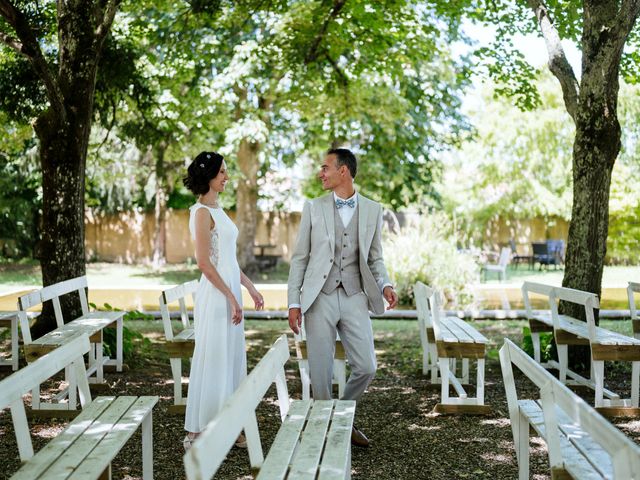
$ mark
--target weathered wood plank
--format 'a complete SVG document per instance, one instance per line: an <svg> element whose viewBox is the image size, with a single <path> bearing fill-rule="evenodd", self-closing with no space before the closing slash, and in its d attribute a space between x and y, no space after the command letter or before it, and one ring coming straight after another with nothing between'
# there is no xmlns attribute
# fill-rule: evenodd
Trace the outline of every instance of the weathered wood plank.
<svg viewBox="0 0 640 480"><path fill-rule="evenodd" d="M63 455L66 450L72 447L74 443L93 423L93 419L100 416L111 404L115 399L115 397L97 397L94 401L81 412L69 426L46 445L26 464L12 477L12 480L33 480L40 477L49 467L54 461Z"/></svg>
<svg viewBox="0 0 640 480"><path fill-rule="evenodd" d="M302 430L304 426L312 404L312 400L300 400L292 402L289 412L278 432L274 441L257 477L258 480L270 479L268 480L285 479L296 447L298 444Z"/></svg>
<svg viewBox="0 0 640 480"><path fill-rule="evenodd" d="M289 476L300 480L315 480L318 471L324 443L330 422L334 404L333 400L316 400L313 404L299 447L294 456L291 465Z"/></svg>
<svg viewBox="0 0 640 480"><path fill-rule="evenodd" d="M335 402L334 409L328 434L319 473L318 480L342 480L350 477L350 461L351 435L355 413L356 401L347 401L341 400Z"/></svg>
<svg viewBox="0 0 640 480"><path fill-rule="evenodd" d="M67 479L72 480L83 480L88 478L92 478L104 470L140 426L145 418L151 413L158 400L158 396L143 396L137 398L134 402L111 427L108 433L84 459Z"/></svg>
<svg viewBox="0 0 640 480"><path fill-rule="evenodd" d="M439 357L450 358L468 358L475 359L484 358L485 354L485 344L471 343L456 343L444 341L438 341L437 339L436 344Z"/></svg>
<svg viewBox="0 0 640 480"><path fill-rule="evenodd" d="M65 479L70 475L103 440L111 431L125 413L136 401L138 397L132 396L121 396L114 399L108 408L101 412L99 416L93 418L90 425L86 429L81 436L74 441L73 448L66 451L64 455L53 461L44 474L47 480L52 480ZM102 472L108 464L106 461L96 473L96 475Z"/></svg>

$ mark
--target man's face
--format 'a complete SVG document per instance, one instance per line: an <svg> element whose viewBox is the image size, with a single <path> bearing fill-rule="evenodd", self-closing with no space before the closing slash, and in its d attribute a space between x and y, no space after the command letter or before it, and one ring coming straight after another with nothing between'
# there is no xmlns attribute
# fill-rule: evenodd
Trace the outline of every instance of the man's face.
<svg viewBox="0 0 640 480"><path fill-rule="evenodd" d="M337 167L337 156L334 154L328 154L325 158L320 168L318 176L322 183L323 190L332 190L342 182L344 178L343 171L345 167Z"/></svg>

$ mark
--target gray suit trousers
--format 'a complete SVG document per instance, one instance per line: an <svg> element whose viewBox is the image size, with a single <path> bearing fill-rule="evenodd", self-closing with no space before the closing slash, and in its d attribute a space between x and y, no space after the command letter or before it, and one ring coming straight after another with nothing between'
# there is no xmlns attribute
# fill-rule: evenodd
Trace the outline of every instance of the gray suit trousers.
<svg viewBox="0 0 640 480"><path fill-rule="evenodd" d="M304 321L307 339L309 370L314 400L327 400L332 398L332 379L335 350L336 332L339 333L351 370L351 374L346 384L343 399L358 401L375 375L376 369L376 362L371 321L369 316L367 296L362 292L349 297L341 286L329 294L321 292L305 314Z"/></svg>

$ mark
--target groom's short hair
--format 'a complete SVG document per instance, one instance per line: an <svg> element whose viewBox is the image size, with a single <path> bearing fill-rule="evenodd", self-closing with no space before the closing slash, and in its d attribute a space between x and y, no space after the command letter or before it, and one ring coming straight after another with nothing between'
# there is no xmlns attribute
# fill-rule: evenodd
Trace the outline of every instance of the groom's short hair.
<svg viewBox="0 0 640 480"><path fill-rule="evenodd" d="M327 151L327 156L332 154L336 156L336 164L338 168L344 165L348 168L353 179L355 179L357 171L357 160L354 154L350 150L343 148L335 148Z"/></svg>

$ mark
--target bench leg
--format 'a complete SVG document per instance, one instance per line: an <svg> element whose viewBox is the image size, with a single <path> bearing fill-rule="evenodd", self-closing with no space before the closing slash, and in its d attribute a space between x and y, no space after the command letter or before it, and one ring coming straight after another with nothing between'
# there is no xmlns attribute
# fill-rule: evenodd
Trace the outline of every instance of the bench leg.
<svg viewBox="0 0 640 480"><path fill-rule="evenodd" d="M170 358L170 362L174 384L174 405L181 405L185 404L183 400L182 393L182 375L181 358Z"/></svg>
<svg viewBox="0 0 640 480"><path fill-rule="evenodd" d="M18 325L18 319L16 315L11 321L11 346L12 358L11 356L12 370L17 371L19 367L19 348Z"/></svg>
<svg viewBox="0 0 640 480"><path fill-rule="evenodd" d="M32 396L32 409L36 410L41 408L40 401L40 384L36 384L32 390L31 392Z"/></svg>
<svg viewBox="0 0 640 480"><path fill-rule="evenodd" d="M104 375L103 348L103 344L102 339L100 342L95 344L97 368L96 371L96 379L97 383L104 383Z"/></svg>
<svg viewBox="0 0 640 480"><path fill-rule="evenodd" d="M142 451L143 473L143 480L153 480L153 445L152 422L152 413L151 410L142 422Z"/></svg>
<svg viewBox="0 0 640 480"><path fill-rule="evenodd" d="M76 371L72 364L69 366L65 367L65 377L68 382L68 410L75 410L77 403L77 389L78 381Z"/></svg>
<svg viewBox="0 0 640 480"><path fill-rule="evenodd" d="M604 384L604 361L592 361L592 367L594 376L595 386L595 406L596 408L604 406L603 394Z"/></svg>
<svg viewBox="0 0 640 480"><path fill-rule="evenodd" d="M540 334L536 332L532 332L531 335L534 353L534 359L537 363L541 363L541 353Z"/></svg>
<svg viewBox="0 0 640 480"><path fill-rule="evenodd" d="M429 345L430 371L431 369L431 382L435 384L438 382L438 365L437 348L434 343L430 343Z"/></svg>
<svg viewBox="0 0 640 480"><path fill-rule="evenodd" d="M445 404L449 403L449 385L450 381L449 358L440 358L439 360L441 379L441 403Z"/></svg>
<svg viewBox="0 0 640 480"><path fill-rule="evenodd" d="M632 364L631 401L631 406L637 408L639 405L640 381L640 362L635 360Z"/></svg>
<svg viewBox="0 0 640 480"><path fill-rule="evenodd" d="M477 405L484 405L484 387L485 359L480 357L477 361L477 384L476 389ZM468 359L466 359L468 363Z"/></svg>
<svg viewBox="0 0 640 480"><path fill-rule="evenodd" d="M519 480L529 480L529 423L527 417L521 412L518 413L518 438L515 446L516 448L519 472Z"/></svg>
<svg viewBox="0 0 640 480"><path fill-rule="evenodd" d="M463 358L462 361L462 383L468 384L469 382L469 359L467 358Z"/></svg>
<svg viewBox="0 0 640 480"><path fill-rule="evenodd" d="M568 345L564 344L560 344L562 345L557 345L557 349L559 360L560 369L559 370L559 380L562 384L566 384L566 380L568 367Z"/></svg>
<svg viewBox="0 0 640 480"><path fill-rule="evenodd" d="M344 360L334 360L334 366L333 373L334 381L338 386L338 398L342 398L346 384L346 365Z"/></svg>
<svg viewBox="0 0 640 480"><path fill-rule="evenodd" d="M123 366L123 318L118 318L116 326L116 372L122 372Z"/></svg>
<svg viewBox="0 0 640 480"><path fill-rule="evenodd" d="M310 400L310 379L308 369L308 362L305 360L301 360L298 362L300 374L302 389L302 400Z"/></svg>

